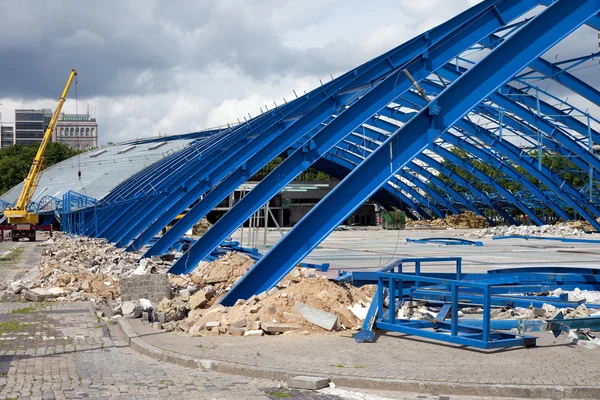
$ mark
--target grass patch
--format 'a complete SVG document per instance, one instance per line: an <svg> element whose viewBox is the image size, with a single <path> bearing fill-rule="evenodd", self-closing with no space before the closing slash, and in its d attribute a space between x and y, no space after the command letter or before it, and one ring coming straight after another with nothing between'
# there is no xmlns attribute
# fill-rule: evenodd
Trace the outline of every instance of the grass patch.
<svg viewBox="0 0 600 400"><path fill-rule="evenodd" d="M29 324L20 323L16 321L7 321L3 322L0 322L0 333L7 332L14 332L19 331L28 326Z"/></svg>
<svg viewBox="0 0 600 400"><path fill-rule="evenodd" d="M219 346L215 345L208 347L206 347L201 344L201 345L196 346L201 349L205 349L209 350L211 349L215 349Z"/></svg>
<svg viewBox="0 0 600 400"><path fill-rule="evenodd" d="M339 368L344 368L345 367L344 364L343 364L340 363L335 366Z"/></svg>
<svg viewBox="0 0 600 400"><path fill-rule="evenodd" d="M7 262L16 261L20 259L20 257L24 250L22 247L17 247L13 249L12 248L9 253L2 257L0 257L0 262Z"/></svg>
<svg viewBox="0 0 600 400"><path fill-rule="evenodd" d="M282 391L278 391L278 392L271 390L270 390L265 393L267 396L279 398L283 398L294 397L294 394L288 392Z"/></svg>
<svg viewBox="0 0 600 400"><path fill-rule="evenodd" d="M11 311L10 313L11 315L28 314L37 311L37 307L35 305L31 305L33 306L30 306L23 308L16 309Z"/></svg>

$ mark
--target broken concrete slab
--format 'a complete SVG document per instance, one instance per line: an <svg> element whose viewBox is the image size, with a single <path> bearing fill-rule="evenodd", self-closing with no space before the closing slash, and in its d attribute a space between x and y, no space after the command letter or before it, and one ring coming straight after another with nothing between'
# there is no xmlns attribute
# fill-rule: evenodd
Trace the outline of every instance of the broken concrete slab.
<svg viewBox="0 0 600 400"><path fill-rule="evenodd" d="M212 330L215 328L219 328L220 326L220 322L218 321L209 321L205 323L204 328L208 330Z"/></svg>
<svg viewBox="0 0 600 400"><path fill-rule="evenodd" d="M288 387L296 389L317 390L325 388L329 386L330 379L326 378L305 376L296 376L287 380Z"/></svg>
<svg viewBox="0 0 600 400"><path fill-rule="evenodd" d="M232 327L239 328L243 328L247 326L247 321L246 319L242 319L242 320L237 321L231 324Z"/></svg>
<svg viewBox="0 0 600 400"><path fill-rule="evenodd" d="M294 306L297 311L309 322L322 328L326 330L331 331L337 326L338 317L334 314L327 312L301 302L297 301Z"/></svg>
<svg viewBox="0 0 600 400"><path fill-rule="evenodd" d="M262 336L264 335L264 331L262 329L259 329L255 330L249 330L245 331L243 336Z"/></svg>
<svg viewBox="0 0 600 400"><path fill-rule="evenodd" d="M280 333L297 330L298 326L287 324L280 324L264 322L261 322L261 329L267 333Z"/></svg>
<svg viewBox="0 0 600 400"><path fill-rule="evenodd" d="M198 291L189 297L188 306L189 309L192 310L203 307L208 301L206 294L202 291Z"/></svg>
<svg viewBox="0 0 600 400"><path fill-rule="evenodd" d="M244 336L244 333L247 331L243 328L237 327L232 326L228 328L228 332L233 336Z"/></svg>

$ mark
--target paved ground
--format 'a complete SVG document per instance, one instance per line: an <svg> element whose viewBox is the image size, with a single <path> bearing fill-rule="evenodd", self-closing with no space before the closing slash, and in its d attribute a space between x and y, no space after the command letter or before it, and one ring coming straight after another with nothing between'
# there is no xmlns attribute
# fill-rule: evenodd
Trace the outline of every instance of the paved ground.
<svg viewBox="0 0 600 400"><path fill-rule="evenodd" d="M409 257L433 257L456 256L463 257L463 271L468 272L484 272L490 269L524 266L540 265L553 266L564 265L600 268L600 244L564 243L552 241L512 239L506 240L492 240L488 238L481 239L469 237L465 239L484 241L484 247L468 246L454 246L407 243L406 238L417 239L427 237L463 237L467 230L412 230L408 229L396 231L379 230L375 231L335 231L305 258L307 262L332 264L330 270L335 273L338 269L347 270L371 270L380 268L400 258ZM269 231L267 237L267 248L260 247L261 252L265 252L281 238L278 231ZM434 272L451 272L453 268L449 265L440 267ZM583 239L600 239L600 235L586 235ZM237 240L241 237L239 229L232 237ZM263 234L262 230L258 236L262 245ZM247 242L248 233L246 228L245 237Z"/></svg>
<svg viewBox="0 0 600 400"><path fill-rule="evenodd" d="M142 355L128 348L115 326L105 326L94 317L89 303L55 303L39 304L7 302L6 300L0 304L0 398L39 399L87 399L91 398L132 399L274 399L283 397L293 399L354 399L373 400L382 399L421 400L475 400L475 397L435 396L394 392L356 392L336 388L315 392L290 390L285 388L278 389L278 382L201 371L160 362ZM41 248L29 243L21 243L15 257L3 257L0 261L0 280L4 281L24 272L39 259ZM297 353L286 360L288 364L306 360L306 355ZM13 243L1 243L0 255L14 247ZM270 362L265 351L264 363ZM167 340L165 336L156 335L163 340Z"/></svg>

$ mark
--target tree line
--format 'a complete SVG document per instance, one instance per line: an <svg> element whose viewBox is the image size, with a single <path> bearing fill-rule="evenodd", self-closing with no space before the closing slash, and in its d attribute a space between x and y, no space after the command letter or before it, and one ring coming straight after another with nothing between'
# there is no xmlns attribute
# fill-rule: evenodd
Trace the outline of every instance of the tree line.
<svg viewBox="0 0 600 400"><path fill-rule="evenodd" d="M34 144L30 145L14 145L6 148L0 149L0 195L4 193L21 182L26 178L38 149L39 145ZM83 152L72 149L62 143L49 143L44 154L45 168L49 167L64 160Z"/></svg>

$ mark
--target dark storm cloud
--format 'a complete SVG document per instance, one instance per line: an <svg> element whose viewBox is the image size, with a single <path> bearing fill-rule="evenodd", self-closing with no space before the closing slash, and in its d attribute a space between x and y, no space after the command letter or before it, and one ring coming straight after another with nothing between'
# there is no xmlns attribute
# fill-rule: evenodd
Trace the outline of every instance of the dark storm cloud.
<svg viewBox="0 0 600 400"><path fill-rule="evenodd" d="M285 6L275 1L250 2L228 1L120 1L84 2L73 0L52 1L54 2L26 1L4 2L0 7L0 23L3 33L0 37L0 96L27 99L57 96L70 69L76 67L87 79L79 87L81 96L89 97L100 96L141 95L173 89L173 72L181 68L202 71L209 67L227 65L254 79L264 79L276 72L280 76L286 74L327 73L351 66L352 56L340 57L340 52L351 52L349 43L344 40L328 44L329 52L324 49L302 50L285 47L272 13Z"/></svg>

